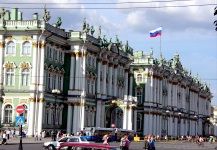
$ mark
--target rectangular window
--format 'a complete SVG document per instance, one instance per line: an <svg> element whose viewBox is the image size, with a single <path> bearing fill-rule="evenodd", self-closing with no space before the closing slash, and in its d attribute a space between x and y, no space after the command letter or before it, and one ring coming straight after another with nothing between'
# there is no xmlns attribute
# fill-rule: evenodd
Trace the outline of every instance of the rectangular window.
<svg viewBox="0 0 217 150"><path fill-rule="evenodd" d="M29 74L23 74L22 76L22 80L21 85L24 86L28 86L29 80Z"/></svg>

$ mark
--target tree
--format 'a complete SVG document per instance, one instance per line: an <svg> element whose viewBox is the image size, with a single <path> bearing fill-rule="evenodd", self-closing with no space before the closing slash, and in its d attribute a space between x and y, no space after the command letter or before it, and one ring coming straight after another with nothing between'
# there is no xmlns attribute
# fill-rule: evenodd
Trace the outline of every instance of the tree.
<svg viewBox="0 0 217 150"><path fill-rule="evenodd" d="M214 9L214 16L217 15L217 5ZM215 19L214 24L216 28L215 29L217 32L217 20L216 21Z"/></svg>

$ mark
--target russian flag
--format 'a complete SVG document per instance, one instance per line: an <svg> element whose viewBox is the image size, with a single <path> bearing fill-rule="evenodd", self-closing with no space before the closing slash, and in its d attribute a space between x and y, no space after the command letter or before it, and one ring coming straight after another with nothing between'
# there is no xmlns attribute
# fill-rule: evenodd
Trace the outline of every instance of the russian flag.
<svg viewBox="0 0 217 150"><path fill-rule="evenodd" d="M151 39L152 37L161 36L162 32L162 27L160 27L154 30L152 30L151 29L150 34Z"/></svg>

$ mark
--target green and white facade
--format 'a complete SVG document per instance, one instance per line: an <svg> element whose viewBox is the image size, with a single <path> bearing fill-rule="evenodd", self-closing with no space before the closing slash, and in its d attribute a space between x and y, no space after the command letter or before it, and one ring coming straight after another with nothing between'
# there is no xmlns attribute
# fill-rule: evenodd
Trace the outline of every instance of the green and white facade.
<svg viewBox="0 0 217 150"><path fill-rule="evenodd" d="M23 105L25 108L25 113L21 114L25 117L25 127L30 137L37 131L38 133L44 130L52 130L54 127L59 130L64 130L68 133L83 130L83 127L110 127L113 123L117 128L132 129L141 134L156 134L161 135L166 134L174 136L192 134L207 134L208 130L208 123L203 121L210 116L210 104L212 96L209 87L204 83L202 84L197 77L193 77L186 71L182 67L177 54L172 62L163 59L157 60L153 58L152 53L148 55L133 54L133 50L127 43L123 44L116 35L116 41L108 41L105 36L101 36L101 26L97 31L98 36L94 37L94 28L89 26L84 18L82 31L65 30L60 28L62 22L59 16L57 23L53 25L49 25L50 13L44 8L43 15L40 19L36 12L30 20L23 20L21 12L15 8L10 11L1 9L0 26L0 66L3 66L0 70L0 106L1 126L5 128L15 126L15 117L20 115L16 112L17 105ZM56 88L60 91L59 95L51 92ZM194 131L194 123L198 128Z"/></svg>

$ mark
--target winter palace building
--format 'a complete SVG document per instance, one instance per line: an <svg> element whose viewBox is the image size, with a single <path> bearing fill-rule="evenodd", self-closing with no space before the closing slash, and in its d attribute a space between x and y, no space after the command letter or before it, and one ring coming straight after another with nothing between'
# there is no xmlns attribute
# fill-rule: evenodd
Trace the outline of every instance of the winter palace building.
<svg viewBox="0 0 217 150"><path fill-rule="evenodd" d="M89 25L84 18L81 31L66 30L61 28L61 18L57 17L57 23L52 25L48 23L51 17L50 13L45 7L41 17L36 13L32 15L32 19L28 20L22 20L22 13L16 7L10 10L0 9L0 65L3 69L0 69L0 117L0 124L2 128L16 128L16 116L24 116L24 128L29 136L31 136L44 130L50 131L54 128L70 133L80 131L85 127L103 127L110 128L113 123L118 128L133 130L139 135L156 134L162 136L166 134L171 136L190 135L194 135L198 134L203 135L211 134L212 124L210 120L211 114L211 102L212 96L209 85L201 81L197 75L193 77L189 71L183 67L179 59L179 55L175 54L174 58L168 61L161 57L158 59L153 58L153 49L148 56L140 52L134 52L126 40L125 44L116 37L114 41L106 39L106 36L101 34L101 25L96 34L94 27ZM24 113L18 114L15 109L21 104L25 109Z"/></svg>

